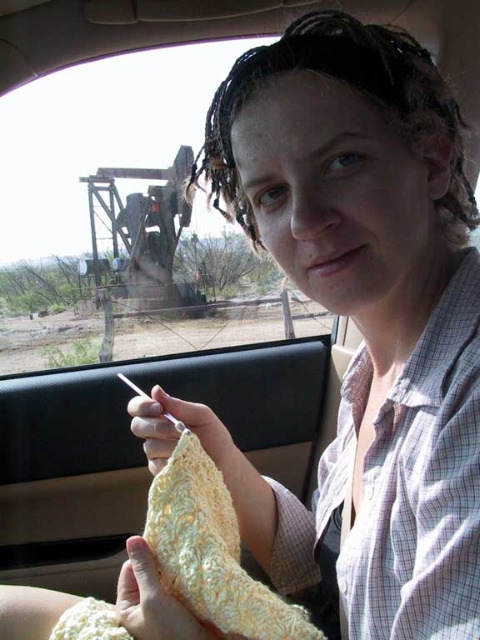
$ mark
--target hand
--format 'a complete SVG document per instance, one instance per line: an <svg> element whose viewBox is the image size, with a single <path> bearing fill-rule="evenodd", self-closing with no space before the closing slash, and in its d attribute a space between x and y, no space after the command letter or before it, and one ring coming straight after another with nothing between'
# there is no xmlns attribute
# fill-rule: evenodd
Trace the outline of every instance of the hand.
<svg viewBox="0 0 480 640"><path fill-rule="evenodd" d="M158 386L152 389L152 399L140 396L134 398L129 402L128 411L133 418L131 425L132 432L139 437L145 439L144 449L148 459L148 468L154 476L164 468L180 437L174 426L161 415L163 411L169 412L184 423L199 438L203 448L221 472L226 485L231 495L239 526L241 537L262 567L268 572L278 524L277 504L271 487L235 445L227 429L211 409L204 405L184 401L170 396Z"/></svg>
<svg viewBox="0 0 480 640"><path fill-rule="evenodd" d="M152 475L156 475L163 469L175 447L180 435L171 422L162 417L163 411L169 412L184 423L190 430L198 436L203 447L206 452L220 468L222 459L227 451L231 451L234 447L233 441L227 429L211 409L205 405L187 402L170 396L158 385L152 389L152 400L139 396L132 399L128 405L128 412L133 418L131 425L131 430L137 437L145 439L144 450L148 459L148 466Z"/></svg>
<svg viewBox="0 0 480 640"><path fill-rule="evenodd" d="M180 602L166 592L160 582L156 560L145 540L140 537L132 537L127 542L128 561L124 563L119 576L116 605L119 617L119 623L123 626L138 640L208 640L219 639L219 635L206 629Z"/></svg>

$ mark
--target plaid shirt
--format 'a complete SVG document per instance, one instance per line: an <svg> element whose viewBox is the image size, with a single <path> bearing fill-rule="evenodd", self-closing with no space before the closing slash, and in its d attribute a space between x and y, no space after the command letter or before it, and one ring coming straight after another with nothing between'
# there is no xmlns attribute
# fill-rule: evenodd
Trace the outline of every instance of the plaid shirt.
<svg viewBox="0 0 480 640"><path fill-rule="evenodd" d="M350 640L471 640L480 638L480 257L476 249L466 249L464 260L449 284L405 366L374 420L375 439L364 458L362 507L337 561L337 579L348 617ZM347 481L352 475L357 440L355 428L360 424L372 374L372 364L366 349L361 348L350 364L343 383L337 436L321 458L318 473L319 496L315 516L281 485L271 480L279 507L279 525L272 561L272 581L282 593L294 593L320 581L319 570L313 559L312 548L319 545L332 512L345 498Z"/></svg>

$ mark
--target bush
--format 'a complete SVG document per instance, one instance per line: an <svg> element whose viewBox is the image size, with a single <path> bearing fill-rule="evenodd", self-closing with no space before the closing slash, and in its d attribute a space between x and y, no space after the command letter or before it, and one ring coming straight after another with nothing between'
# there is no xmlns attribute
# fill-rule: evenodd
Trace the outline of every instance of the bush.
<svg viewBox="0 0 480 640"><path fill-rule="evenodd" d="M49 307L49 312L53 314L61 313L67 310L67 308L65 305L59 304L54 304Z"/></svg>
<svg viewBox="0 0 480 640"><path fill-rule="evenodd" d="M185 237L180 240L175 257L174 268L175 281L195 283L201 291L210 293L215 298L218 293L223 298L234 297L241 294L246 288L250 290L262 287L266 290L271 289L276 281L280 282L282 277L278 268L269 256L259 255L253 252L244 234L225 231L221 237L205 237L200 239L194 234L190 237Z"/></svg>
<svg viewBox="0 0 480 640"><path fill-rule="evenodd" d="M70 351L64 352L58 347L46 347L42 353L46 368L62 368L97 363L99 360L99 346L95 344L87 337L72 343Z"/></svg>
<svg viewBox="0 0 480 640"><path fill-rule="evenodd" d="M64 258L56 256L44 261L21 262L0 269L0 296L8 308L10 314L15 315L31 314L54 307L75 308L80 298L80 292L78 283L77 258L73 257Z"/></svg>

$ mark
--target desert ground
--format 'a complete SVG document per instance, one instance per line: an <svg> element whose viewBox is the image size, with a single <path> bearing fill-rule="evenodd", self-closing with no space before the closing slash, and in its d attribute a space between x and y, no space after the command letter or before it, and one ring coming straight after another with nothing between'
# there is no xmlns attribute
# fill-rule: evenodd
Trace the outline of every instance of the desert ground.
<svg viewBox="0 0 480 640"><path fill-rule="evenodd" d="M202 317L192 319L185 313L180 313L176 318L148 314L138 317L115 318L113 360L117 361L250 344L285 339L285 331L282 304L275 298L257 298L258 304L243 307L242 300L236 300L237 306L226 309L207 309ZM62 353L69 354L76 343L87 342L95 352L102 342L104 331L104 312L84 309L51 314L41 317L0 317L0 376L44 370L48 368L49 355L58 348ZM331 333L332 319L321 306L297 295L289 297L295 335L296 338ZM117 308L114 313L122 312Z"/></svg>

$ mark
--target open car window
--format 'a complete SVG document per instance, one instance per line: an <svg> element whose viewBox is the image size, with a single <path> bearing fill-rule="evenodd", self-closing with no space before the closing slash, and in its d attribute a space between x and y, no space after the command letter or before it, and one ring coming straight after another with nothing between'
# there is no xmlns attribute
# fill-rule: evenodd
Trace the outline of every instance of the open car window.
<svg viewBox="0 0 480 640"><path fill-rule="evenodd" d="M5 212L0 244L0 372L2 376L96 363L200 351L330 333L333 317L290 285L271 261L253 252L240 230L227 223L217 211L209 210L205 194L198 194L192 210L182 199L184 181L189 177L192 161L201 147L205 116L214 91L240 53L265 42L266 38L181 46L135 53L88 63L57 72L8 94L0 102L0 123L2 144L0 208Z"/></svg>

